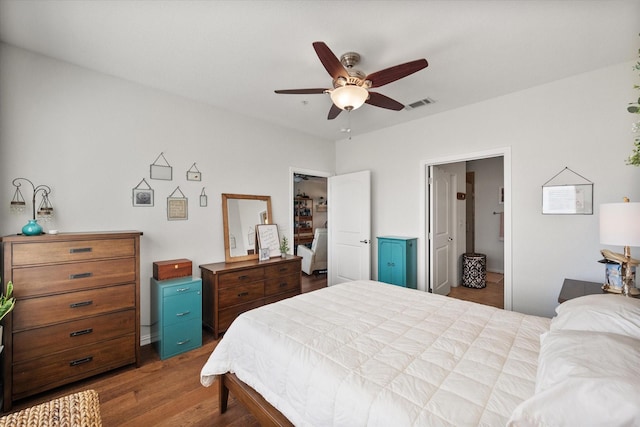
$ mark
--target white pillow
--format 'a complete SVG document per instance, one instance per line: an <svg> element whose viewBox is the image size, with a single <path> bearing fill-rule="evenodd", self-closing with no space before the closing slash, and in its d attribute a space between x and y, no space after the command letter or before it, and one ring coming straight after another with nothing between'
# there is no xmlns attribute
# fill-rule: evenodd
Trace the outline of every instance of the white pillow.
<svg viewBox="0 0 640 427"><path fill-rule="evenodd" d="M572 299L556 307L557 316L552 319L550 330L577 330L605 332L628 336L640 340L640 299L611 294L594 294Z"/></svg>
<svg viewBox="0 0 640 427"><path fill-rule="evenodd" d="M515 427L536 426L640 426L640 343L635 339L619 335L595 332L575 331L553 331L542 335L535 395L522 403L515 409L507 425Z"/></svg>

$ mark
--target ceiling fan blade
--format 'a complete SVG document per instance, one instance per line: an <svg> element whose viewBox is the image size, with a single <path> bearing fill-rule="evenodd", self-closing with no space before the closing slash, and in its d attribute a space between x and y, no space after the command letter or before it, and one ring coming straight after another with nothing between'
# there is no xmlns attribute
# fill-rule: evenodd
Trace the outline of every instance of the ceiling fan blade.
<svg viewBox="0 0 640 427"><path fill-rule="evenodd" d="M404 105L386 96L379 93L373 92L369 92L369 98L365 102L368 104L379 107L392 110L399 111L403 109Z"/></svg>
<svg viewBox="0 0 640 427"><path fill-rule="evenodd" d="M335 81L340 77L344 77L346 80L350 76L340 61L336 56L324 42L319 41L312 44L320 60L325 68Z"/></svg>
<svg viewBox="0 0 640 427"><path fill-rule="evenodd" d="M320 88L312 88L310 89L300 89L278 90L273 91L278 94L322 94L328 89Z"/></svg>
<svg viewBox="0 0 640 427"><path fill-rule="evenodd" d="M334 104L333 103L330 109L327 119L330 120L334 119L341 113L342 109L341 109Z"/></svg>
<svg viewBox="0 0 640 427"><path fill-rule="evenodd" d="M382 70L371 74L366 77L366 80L370 80L372 88L380 87L387 84L400 79L416 72L428 66L428 63L426 59L419 59Z"/></svg>

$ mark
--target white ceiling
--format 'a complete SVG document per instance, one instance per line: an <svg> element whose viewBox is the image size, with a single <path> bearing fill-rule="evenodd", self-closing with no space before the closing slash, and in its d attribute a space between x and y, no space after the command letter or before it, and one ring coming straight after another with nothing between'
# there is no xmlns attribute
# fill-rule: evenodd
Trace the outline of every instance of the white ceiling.
<svg viewBox="0 0 640 427"><path fill-rule="evenodd" d="M499 96L580 73L636 59L640 40L640 0L588 0L357 1L36 1L0 0L0 40L9 44L235 112L331 140L346 138L341 129L351 128L356 135ZM331 102L328 95L275 95L274 89L331 87L331 79L312 49L313 41L324 41L338 57L349 50L363 55L359 68L367 74L414 59L427 58L430 67L376 90L406 105L427 97L437 102L419 109L396 112L367 105L329 122L326 118Z"/></svg>

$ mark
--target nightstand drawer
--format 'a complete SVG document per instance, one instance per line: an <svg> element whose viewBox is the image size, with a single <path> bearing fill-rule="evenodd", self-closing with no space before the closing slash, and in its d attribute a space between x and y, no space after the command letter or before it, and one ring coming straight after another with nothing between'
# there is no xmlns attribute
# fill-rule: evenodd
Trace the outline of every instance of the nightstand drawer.
<svg viewBox="0 0 640 427"><path fill-rule="evenodd" d="M26 268L18 268L13 270L13 280L16 285L14 289L14 295L19 298L56 293L68 292L81 289L104 286L110 286L114 284L132 282L136 280L136 258L96 261L42 266Z"/></svg>
<svg viewBox="0 0 640 427"><path fill-rule="evenodd" d="M136 256L134 239L106 239L104 240L87 240L52 242L22 243L13 245L13 266L21 265L50 264L61 262L70 262L92 260L106 258L113 258L132 257Z"/></svg>
<svg viewBox="0 0 640 427"><path fill-rule="evenodd" d="M189 321L194 319L201 320L202 312L201 293L198 289L194 291L163 298L163 322L165 327L174 324Z"/></svg>
<svg viewBox="0 0 640 427"><path fill-rule="evenodd" d="M221 309L240 304L251 302L260 299L264 297L264 281L244 285L237 285L231 288L224 288L219 291L219 298L218 307Z"/></svg>
<svg viewBox="0 0 640 427"><path fill-rule="evenodd" d="M163 331L163 336L161 340L161 347L160 351L162 359L167 358L202 346L202 329L201 318L195 318L188 321L165 327Z"/></svg>
<svg viewBox="0 0 640 427"><path fill-rule="evenodd" d="M135 307L135 284L131 284L91 290L74 292L46 297L24 299L19 301L20 309L13 312L13 326L14 332L24 329L46 325L52 323L59 323L69 320L73 320L89 316Z"/></svg>

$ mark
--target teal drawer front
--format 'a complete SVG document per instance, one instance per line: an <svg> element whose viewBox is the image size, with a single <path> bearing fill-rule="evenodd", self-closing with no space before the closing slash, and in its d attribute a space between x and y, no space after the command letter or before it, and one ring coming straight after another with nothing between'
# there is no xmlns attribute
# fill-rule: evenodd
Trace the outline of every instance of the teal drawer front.
<svg viewBox="0 0 640 427"><path fill-rule="evenodd" d="M200 279L193 279L190 281L185 281L182 279L174 279L172 280L162 281L158 283L168 282L179 281L179 283L173 284L162 284L162 297L169 297L183 294L191 292L202 292L202 283Z"/></svg>
<svg viewBox="0 0 640 427"><path fill-rule="evenodd" d="M201 278L186 277L161 281L151 278L151 337L154 345L162 360L202 346L202 283Z"/></svg>
<svg viewBox="0 0 640 427"><path fill-rule="evenodd" d="M202 313L201 292L190 292L183 294L163 298L163 309L164 325L167 326L172 325L176 323L188 321L194 319L201 319Z"/></svg>
<svg viewBox="0 0 640 427"><path fill-rule="evenodd" d="M160 353L161 358L165 359L190 350L200 347L202 344L202 330L201 319L193 319L189 321L168 326L164 328Z"/></svg>

